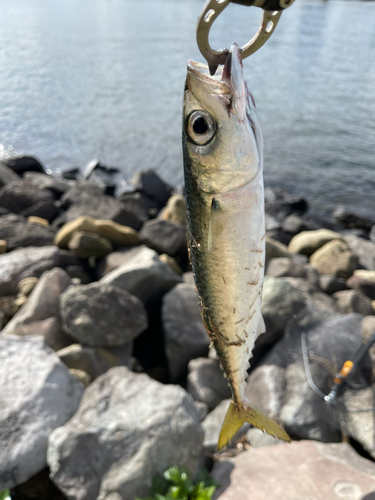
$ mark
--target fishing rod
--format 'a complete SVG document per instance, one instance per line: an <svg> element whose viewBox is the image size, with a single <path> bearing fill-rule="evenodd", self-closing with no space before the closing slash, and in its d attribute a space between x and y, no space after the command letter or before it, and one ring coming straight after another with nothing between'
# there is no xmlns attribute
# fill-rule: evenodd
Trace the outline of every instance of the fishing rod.
<svg viewBox="0 0 375 500"><path fill-rule="evenodd" d="M302 356L307 380L311 389L329 405L338 407L343 411L349 413L358 413L375 411L375 408L361 409L351 410L342 405L338 402L338 398L344 391L360 366L369 350L375 343L375 330L374 332L365 344L362 345L353 355L351 360L346 360L341 369L333 378L333 385L328 395L324 394L315 384L312 377L309 363L306 336L306 332L301 333L301 338Z"/></svg>
<svg viewBox="0 0 375 500"><path fill-rule="evenodd" d="M229 53L229 49L213 50L209 43L209 33L213 23L223 11L230 3L239 4L245 6L253 6L261 8L264 12L262 18L259 29L253 38L245 45L241 49L241 56L243 60L257 51L267 41L274 31L281 16L282 12L293 4L294 0L207 0L201 12L197 22L196 31L196 35L198 47L201 53L206 60L208 64L211 76L215 73L218 66L224 64Z"/></svg>

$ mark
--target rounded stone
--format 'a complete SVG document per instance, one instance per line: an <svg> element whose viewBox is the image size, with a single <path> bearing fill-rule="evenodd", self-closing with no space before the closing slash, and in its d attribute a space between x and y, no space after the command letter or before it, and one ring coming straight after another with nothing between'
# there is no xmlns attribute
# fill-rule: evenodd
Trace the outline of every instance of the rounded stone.
<svg viewBox="0 0 375 500"><path fill-rule="evenodd" d="M316 268L320 275L332 275L346 279L352 275L358 264L358 258L351 252L346 243L338 239L334 239L323 246L311 255L310 262L312 266Z"/></svg>
<svg viewBox="0 0 375 500"><path fill-rule="evenodd" d="M95 346L105 345L110 346L127 344L147 328L148 324L146 311L140 300L124 290L109 284L95 282L88 285L80 285L68 288L60 297L60 313L64 329L76 340L83 344Z"/></svg>

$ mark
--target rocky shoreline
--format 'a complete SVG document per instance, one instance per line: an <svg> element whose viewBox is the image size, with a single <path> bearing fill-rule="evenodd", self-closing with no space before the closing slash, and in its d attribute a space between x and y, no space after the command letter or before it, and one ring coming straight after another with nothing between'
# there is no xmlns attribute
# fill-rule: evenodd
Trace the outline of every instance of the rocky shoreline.
<svg viewBox="0 0 375 500"><path fill-rule="evenodd" d="M15 157L0 163L0 390L0 490L11 489L12 499L132 500L147 495L153 476L173 465L185 467L194 475L205 463L222 485L217 492L221 499L239 498L248 487L239 472L250 466L253 452L271 458L276 440L244 426L233 446L222 456L215 454L218 435L231 394L202 323L186 245L185 202L182 188L174 189L150 169L137 173L128 185L117 171L92 160L82 172L74 168L57 178L47 174L43 166L33 157ZM306 339L310 373L320 393L329 394L334 374L375 331L375 215L338 207L329 221L309 215L307 200L282 190L266 188L266 274L263 293L262 311L267 330L256 342L247 392L251 402L280 421L296 443L278 446L280 456L308 461L308 454L324 455L335 473L344 464L339 443L343 435L364 456L355 479L364 495L375 490L375 453L373 412L356 412L374 407L372 375L375 353L373 348L358 372L355 386L348 388L340 399L341 414L326 405L308 382L301 334ZM251 499L265 498L254 482ZM305 498L291 490L285 498ZM365 468L368 482L359 475ZM233 471L236 485L229 480ZM262 449L248 451L249 445Z"/></svg>

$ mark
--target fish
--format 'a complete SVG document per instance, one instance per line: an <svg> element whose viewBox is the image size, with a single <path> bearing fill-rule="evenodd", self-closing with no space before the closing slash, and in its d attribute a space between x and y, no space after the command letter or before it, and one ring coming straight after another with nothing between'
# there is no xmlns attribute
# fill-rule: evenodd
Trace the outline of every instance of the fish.
<svg viewBox="0 0 375 500"><path fill-rule="evenodd" d="M265 226L263 172L263 140L253 96L248 89L243 74L243 68L240 47L233 43L223 68L219 68L212 77L206 64L192 61L188 62L183 104L183 131L182 136L186 201L187 233L190 258L204 324L231 387L232 398L222 426L218 444L219 450L226 446L245 421L282 440L290 441L289 437L279 425L253 406L245 396L245 390L249 361L257 336L266 330L261 313L261 302L265 260Z"/></svg>

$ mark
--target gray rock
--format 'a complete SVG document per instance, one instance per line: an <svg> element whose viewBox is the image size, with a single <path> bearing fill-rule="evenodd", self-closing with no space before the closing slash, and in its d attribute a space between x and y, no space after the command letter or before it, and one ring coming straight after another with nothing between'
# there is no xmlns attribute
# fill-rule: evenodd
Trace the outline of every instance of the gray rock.
<svg viewBox="0 0 375 500"><path fill-rule="evenodd" d="M364 342L367 342L372 334L375 333L375 317L374 315L364 316L362 323L362 330L361 328L362 333L362 337Z"/></svg>
<svg viewBox="0 0 375 500"><path fill-rule="evenodd" d="M111 368L118 366L130 366L131 362L131 357L133 346L132 342L122 346L94 347L85 346L80 344L72 344L58 351L57 354L61 360L68 368L81 370L89 374L92 380L105 373Z"/></svg>
<svg viewBox="0 0 375 500"><path fill-rule="evenodd" d="M338 291L346 289L346 283L345 279L330 275L321 275L319 278L319 285L322 291L325 293L330 295Z"/></svg>
<svg viewBox="0 0 375 500"><path fill-rule="evenodd" d="M62 330L59 319L59 297L70 284L70 278L64 270L60 268L56 268L44 273L36 285L27 301L9 322L2 333L22 336L33 335L43 335L48 346L54 350L58 350L73 342Z"/></svg>
<svg viewBox="0 0 375 500"><path fill-rule="evenodd" d="M213 453L217 451L217 446L222 425L230 403L230 399L222 401L214 410L209 413L202 423L204 434L203 448L206 453Z"/></svg>
<svg viewBox="0 0 375 500"><path fill-rule="evenodd" d="M277 219L272 216L268 214L265 214L265 224L266 230L267 232L280 229L281 228L281 224L280 223Z"/></svg>
<svg viewBox="0 0 375 500"><path fill-rule="evenodd" d="M4 163L0 162L0 188L1 188L5 185L13 181L17 181L21 178L11 169L4 164Z"/></svg>
<svg viewBox="0 0 375 500"><path fill-rule="evenodd" d="M157 215L158 208L158 204L152 200L144 194L139 192L133 193L125 193L120 196L118 200L124 207L128 213L133 215L134 221L132 227L137 230L139 230L143 224L153 216Z"/></svg>
<svg viewBox="0 0 375 500"><path fill-rule="evenodd" d="M77 184L63 195L61 199L61 205L65 212L53 222L53 226L60 227L65 223L81 216L89 216L95 219L104 220L111 220L128 227L138 228L139 224L138 220L135 221L133 215L127 211L125 206L112 197L103 194L103 188L90 182L82 182Z"/></svg>
<svg viewBox="0 0 375 500"><path fill-rule="evenodd" d="M245 392L245 394L254 407L258 408L268 415L277 416L279 415L285 398L286 387L285 368L274 365L263 365L256 368L249 376Z"/></svg>
<svg viewBox="0 0 375 500"><path fill-rule="evenodd" d="M3 159L2 162L8 167L21 176L28 171L32 171L44 173L45 169L38 159L31 156L23 155L17 155L7 159Z"/></svg>
<svg viewBox="0 0 375 500"><path fill-rule="evenodd" d="M183 282L188 284L195 285L194 277L192 272L184 272L182 276Z"/></svg>
<svg viewBox="0 0 375 500"><path fill-rule="evenodd" d="M297 262L290 258L281 257L272 259L268 264L266 270L266 275L274 277L285 277L287 276L307 279L309 274L309 273L316 272L316 270L306 263Z"/></svg>
<svg viewBox="0 0 375 500"><path fill-rule="evenodd" d="M70 265L76 264L76 258L66 251L60 250L54 246L48 246L44 247L33 247L21 248L0 256L0 296L16 294L18 291L18 283L24 278L33 276L40 277L46 271L56 267L64 267Z"/></svg>
<svg viewBox="0 0 375 500"><path fill-rule="evenodd" d="M166 264L160 261L157 252L146 247L144 247L125 263L107 274L99 281L103 283L111 284L129 292L137 297L144 303L154 300L168 291L174 286L182 281L181 277L176 273Z"/></svg>
<svg viewBox="0 0 375 500"><path fill-rule="evenodd" d="M259 346L272 343L283 334L287 322L296 314L305 307L306 302L294 287L283 278L278 278L268 277L264 281L262 303L262 313L266 328L266 332L258 337L256 345Z"/></svg>
<svg viewBox="0 0 375 500"><path fill-rule="evenodd" d="M187 246L186 237L186 229L184 226L165 220L156 219L145 222L139 234L141 239L144 244L160 253L166 253L169 255L174 255L180 251L186 250Z"/></svg>
<svg viewBox="0 0 375 500"><path fill-rule="evenodd" d="M326 244L331 241L335 239L342 239L342 236L338 233L331 230L325 229L319 229L312 231L304 231L294 236L290 242L288 247L288 251L292 253L301 253L309 256Z"/></svg>
<svg viewBox="0 0 375 500"><path fill-rule="evenodd" d="M49 190L57 199L59 198L74 185L74 181L69 181L65 179L56 177L42 173L36 172L26 172L24 175L24 179L29 182L33 184L40 189Z"/></svg>
<svg viewBox="0 0 375 500"><path fill-rule="evenodd" d="M53 201L53 194L38 188L29 182L19 179L19 180L11 182L0 189L0 207L6 208L12 212L17 214L41 201Z"/></svg>
<svg viewBox="0 0 375 500"><path fill-rule="evenodd" d="M355 274L353 274L346 282L347 287L353 289L372 300L375 300L375 281L371 281L364 278Z"/></svg>
<svg viewBox="0 0 375 500"><path fill-rule="evenodd" d="M46 455L48 438L52 430L66 423L77 410L83 391L83 386L70 375L67 369L55 354L44 343L40 336L25 338L14 336L0 335L0 405L1 409L0 414L0 491L21 484L46 467Z"/></svg>
<svg viewBox="0 0 375 500"><path fill-rule="evenodd" d="M303 231L317 230L319 227L317 223L313 221L300 216L293 212L292 214L283 219L281 227L282 227L283 231L290 233L294 235Z"/></svg>
<svg viewBox="0 0 375 500"><path fill-rule="evenodd" d="M318 286L319 282L315 283L312 283L305 279L299 278L286 277L285 280L289 283L297 290L301 297L305 299L307 303L312 303L317 306L323 309L333 312L341 312L334 298L322 292Z"/></svg>
<svg viewBox="0 0 375 500"><path fill-rule="evenodd" d="M64 330L81 343L94 346L111 346L127 344L148 327L147 314L141 301L124 290L109 284L95 282L88 285L80 285L68 288L60 297L60 313Z"/></svg>
<svg viewBox="0 0 375 500"><path fill-rule="evenodd" d="M351 250L359 259L359 265L366 269L371 270L375 270L375 243L353 235L344 235L344 239Z"/></svg>
<svg viewBox="0 0 375 500"><path fill-rule="evenodd" d="M31 246L38 247L52 245L55 237L56 231L50 228L28 223L24 217L13 214L9 214L0 217L0 239L3 239L7 241L7 249L10 251L20 247L26 247Z"/></svg>
<svg viewBox="0 0 375 500"><path fill-rule="evenodd" d="M60 210L57 205L58 202L53 201L49 200L44 200L39 202L20 212L20 216L21 215L26 218L32 216L40 217L46 220L51 223L59 214Z"/></svg>
<svg viewBox="0 0 375 500"><path fill-rule="evenodd" d="M292 254L290 253L285 245L268 236L266 236L266 260L269 261L272 259L277 258L283 257L290 258L292 257Z"/></svg>
<svg viewBox="0 0 375 500"><path fill-rule="evenodd" d="M375 224L375 217L373 211L369 208L363 206L359 207L348 207L341 205L336 208L333 214L334 218L346 227L349 228L357 228L362 229L369 232L373 224Z"/></svg>
<svg viewBox="0 0 375 500"><path fill-rule="evenodd" d="M53 481L68 498L76 498L82 500L103 500L108 498L127 500L145 496L150 488L153 477L157 472L161 473L172 464L186 468L195 474L199 466L203 434L198 415L192 400L181 387L161 384L151 379L146 374L134 374L125 368L121 367L112 369L92 383L85 391L79 410L65 426L55 430L50 436L47 457Z"/></svg>
<svg viewBox="0 0 375 500"><path fill-rule="evenodd" d="M248 451L230 459L220 460L215 464L212 475L220 484L213 497L214 500L253 500L257 499L278 500L331 500L335 499L352 500L373 500L375 488L375 465L368 460L358 455L348 443L326 444L307 441L300 441L291 443L285 443L275 447L264 447Z"/></svg>
<svg viewBox="0 0 375 500"><path fill-rule="evenodd" d="M170 372L172 382L178 381L186 372L189 361L192 359L207 355L210 341L202 320L198 304L198 295L194 286L183 283L176 286L164 296L162 308L162 319L164 332L165 346L165 350Z"/></svg>
<svg viewBox="0 0 375 500"><path fill-rule="evenodd" d="M371 241L375 243L375 225L373 225L369 233L369 237Z"/></svg>
<svg viewBox="0 0 375 500"><path fill-rule="evenodd" d="M343 396L345 406L352 411L347 412L343 417L345 424L345 431L354 439L361 444L366 451L375 459L375 449L374 436L375 432L374 419L374 387L368 387L363 389L350 390L346 390ZM367 409L368 411L363 411Z"/></svg>
<svg viewBox="0 0 375 500"><path fill-rule="evenodd" d="M246 434L246 438L247 442L252 446L250 447L254 449L269 446L273 446L285 443L283 441L278 439L266 433L264 433L260 430L256 428L250 428Z"/></svg>
<svg viewBox="0 0 375 500"><path fill-rule="evenodd" d="M231 391L227 380L224 375L224 373L220 366L218 361L206 358L198 358L190 361L188 367L187 391L191 394L195 401L203 402L207 404L210 410L214 409L222 400L227 399L231 397Z"/></svg>
<svg viewBox="0 0 375 500"><path fill-rule="evenodd" d="M142 249L147 248L143 245L134 246L119 248L109 254L98 261L97 269L96 270L97 274L100 278L117 268L126 263L138 253Z"/></svg>
<svg viewBox="0 0 375 500"><path fill-rule="evenodd" d="M209 408L207 404L200 401L195 401L194 404L199 416L199 421L202 422L206 417L209 412Z"/></svg>
<svg viewBox="0 0 375 500"><path fill-rule="evenodd" d="M156 172L150 169L144 171L138 172L132 177L131 182L135 187L137 191L139 191L145 194L157 202L162 206L166 204L171 194L172 188L160 178Z"/></svg>
<svg viewBox="0 0 375 500"><path fill-rule="evenodd" d="M346 279L350 277L358 266L358 258L349 248L345 242L338 239L334 239L317 250L311 255L310 260L311 265L316 268L319 274L326 275L328 274L337 276Z"/></svg>
<svg viewBox="0 0 375 500"><path fill-rule="evenodd" d="M68 244L68 248L73 252L73 254L80 258L86 259L90 257L102 257L109 254L114 249L110 241L102 237L97 234L84 231L79 231L74 233Z"/></svg>
<svg viewBox="0 0 375 500"><path fill-rule="evenodd" d="M335 293L333 296L337 301L338 306L343 313L358 313L364 316L374 314L374 310L372 309L371 300L355 290L343 290Z"/></svg>

